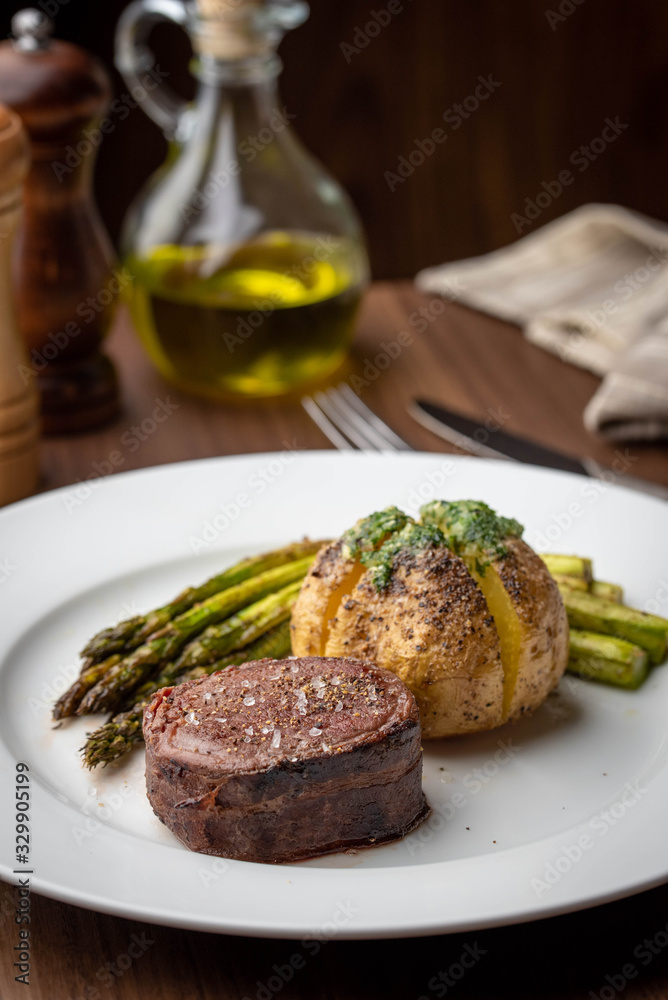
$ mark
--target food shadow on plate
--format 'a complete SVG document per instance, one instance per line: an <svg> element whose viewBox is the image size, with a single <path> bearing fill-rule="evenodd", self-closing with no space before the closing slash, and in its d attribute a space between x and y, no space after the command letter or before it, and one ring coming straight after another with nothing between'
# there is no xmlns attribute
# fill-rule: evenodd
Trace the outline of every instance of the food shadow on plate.
<svg viewBox="0 0 668 1000"><path fill-rule="evenodd" d="M481 733L424 741L423 787L433 812L422 826L402 840L370 850L346 852L305 862L309 866L329 868L367 868L416 866L493 852L517 845L525 839L522 830L513 829L515 808L525 808L526 780L532 781L544 765L546 755L554 761L556 749L550 744L573 740L573 734L587 722L587 709L578 698L578 691L562 684L533 715L518 722ZM566 814L555 816L551 808L537 820L547 830L552 822L562 822ZM481 770L493 779L479 781L473 776Z"/></svg>
<svg viewBox="0 0 668 1000"><path fill-rule="evenodd" d="M500 745L511 740L525 748L552 739L566 729L571 729L584 723L587 714L586 707L575 690L569 689L562 682L535 712L515 723L511 723L480 733L464 734L437 740L424 741L425 751L434 750L439 755L451 760L493 755Z"/></svg>

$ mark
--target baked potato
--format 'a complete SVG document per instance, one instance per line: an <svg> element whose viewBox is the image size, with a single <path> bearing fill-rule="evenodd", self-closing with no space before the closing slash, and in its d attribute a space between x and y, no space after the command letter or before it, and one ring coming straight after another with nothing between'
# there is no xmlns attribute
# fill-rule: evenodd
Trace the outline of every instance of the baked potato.
<svg viewBox="0 0 668 1000"><path fill-rule="evenodd" d="M370 516L320 551L304 582L291 619L292 647L295 655L344 656L369 659L397 674L413 692L419 705L424 738L435 738L490 729L534 711L558 682L568 663L568 624L559 592L542 560L521 539L521 525L497 515L482 503L470 501L451 503L436 501L422 508L420 524L394 507Z"/></svg>

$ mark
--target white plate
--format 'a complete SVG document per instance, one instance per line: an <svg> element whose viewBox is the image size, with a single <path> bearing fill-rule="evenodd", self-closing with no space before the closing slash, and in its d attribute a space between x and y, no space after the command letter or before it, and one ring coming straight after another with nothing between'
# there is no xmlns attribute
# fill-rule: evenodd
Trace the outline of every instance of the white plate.
<svg viewBox="0 0 668 1000"><path fill-rule="evenodd" d="M371 511L393 503L415 511L421 498L480 498L526 525L525 539L538 548L592 555L599 578L624 582L629 603L668 614L668 507L654 499L577 477L508 463L435 455L370 455L303 452L201 461L118 475L16 504L0 514L1 637L0 642L0 875L14 882L14 764L21 760L30 766L32 801L31 885L36 892L101 911L177 926L230 933L304 938L397 936L456 931L544 917L627 895L668 880L668 767L668 668L656 668L640 692L628 693L567 678L531 720L481 736L427 744L425 751L425 790L435 813L423 827L398 844L286 867L223 861L187 852L155 818L143 791L143 754L137 750L123 764L90 774L82 769L77 751L92 721L83 719L53 731L49 716L52 701L73 677L79 649L94 631L137 610L146 610L246 554L278 546L303 535L332 536Z"/></svg>

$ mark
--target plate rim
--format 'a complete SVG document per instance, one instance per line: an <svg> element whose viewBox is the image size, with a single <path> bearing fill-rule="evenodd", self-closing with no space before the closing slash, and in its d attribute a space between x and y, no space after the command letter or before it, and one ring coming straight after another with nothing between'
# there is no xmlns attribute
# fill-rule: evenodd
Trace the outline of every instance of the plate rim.
<svg viewBox="0 0 668 1000"><path fill-rule="evenodd" d="M550 905L535 905L486 920L479 918L447 925L412 921L409 925L380 927L377 931L350 927L338 939L364 939L408 937L460 932L518 923L534 919L543 919L596 906L651 889L668 881L668 859L662 872L638 881L631 877L621 884L593 895L585 890L580 894L574 893L571 902L557 901ZM88 897L80 891L37 875L32 878L33 891L67 903L122 917L171 926L233 935L295 939L308 934L308 928L284 933L279 926L235 926L233 922L212 924L207 917L166 914L148 906L126 905L110 898ZM156 476L169 478L185 468L254 462L272 459L285 453L280 451L259 452L167 463L121 472L105 477L99 485L102 491L112 488L125 489L125 483ZM300 451L299 455L331 461L362 461L373 455L400 461L434 462L452 459L457 464L467 464L509 467L509 462L443 453L350 452L344 453L323 449ZM53 503L76 484L58 487L6 507L0 513L0 523L24 511L30 512ZM582 481L581 476L556 470L511 464L511 468L552 478ZM657 498L636 492L612 483L608 488L634 497L642 504L661 505L657 510L666 511L665 503ZM0 876L12 883L13 870L0 859ZM0 740L1 757L7 757L9 752L4 740ZM112 836L132 837L129 833L110 828ZM434 862L419 866L424 870L451 862ZM498 851L488 857L501 859L508 851ZM341 875L342 869L317 869ZM389 869L366 869L364 873L385 871ZM4 783L3 768L0 772L0 787ZM0 644L0 653L5 654L4 645Z"/></svg>

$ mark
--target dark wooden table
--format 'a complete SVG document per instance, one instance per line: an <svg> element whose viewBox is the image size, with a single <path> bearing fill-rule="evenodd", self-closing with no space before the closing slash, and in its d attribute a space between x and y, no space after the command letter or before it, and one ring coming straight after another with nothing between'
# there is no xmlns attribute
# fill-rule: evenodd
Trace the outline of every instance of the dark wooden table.
<svg viewBox="0 0 668 1000"><path fill-rule="evenodd" d="M29 996L37 1000L146 1000L243 1000L303 1000L430 1000L444 996L511 1000L547 998L609 1000L623 992L625 1000L666 1000L668 996L668 886L584 912L518 926L432 938L361 942L330 941L315 955L304 952L298 942L237 938L172 929L102 915L35 895L32 900L33 954L30 988L14 983L11 950L16 937L13 888L0 884L0 997L5 1000ZM417 392L483 419L490 412L502 413L507 427L552 445L612 462L615 449L583 431L581 412L598 380L527 344L515 328L450 304L418 334L419 309L437 310L408 284L375 286L367 297L348 378L356 374L362 397L416 449L450 451L443 441L416 425L404 409ZM112 453L121 453L118 471L200 457L290 448L325 448L328 443L301 410L298 400L217 406L184 397L163 382L151 369L124 321L120 320L109 344L122 372L126 409L117 424L77 438L52 439L44 445L44 490L105 473ZM634 474L668 484L668 451L664 446L630 446ZM287 982L276 977L297 952L305 961ZM459 960L466 948L475 950L479 960L460 978ZM150 416L159 404L177 406L169 420L157 425ZM411 342L401 346L400 332L409 333Z"/></svg>

